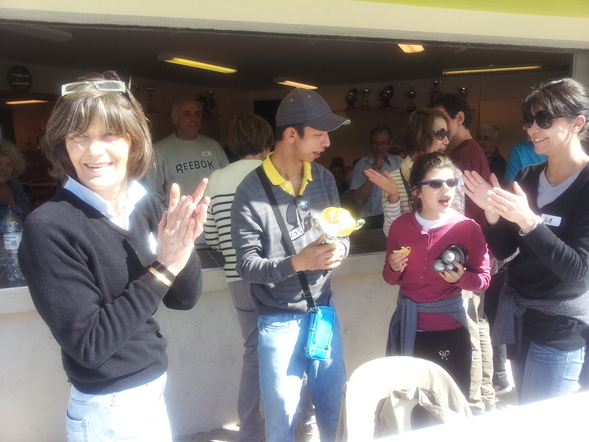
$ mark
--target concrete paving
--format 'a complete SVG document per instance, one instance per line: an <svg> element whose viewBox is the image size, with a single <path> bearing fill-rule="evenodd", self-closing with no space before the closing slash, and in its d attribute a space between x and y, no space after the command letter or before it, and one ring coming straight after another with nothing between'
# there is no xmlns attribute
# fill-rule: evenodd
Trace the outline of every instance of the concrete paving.
<svg viewBox="0 0 589 442"><path fill-rule="evenodd" d="M206 433L201 433L189 436L180 437L175 439L175 442L238 442L239 434L236 427L229 429L219 429ZM496 410L491 413L493 413L512 408L517 406L517 393L514 387L510 392L496 397ZM300 426L297 426L295 434L295 442L319 442L320 440L317 434L311 435L307 435Z"/></svg>
<svg viewBox="0 0 589 442"><path fill-rule="evenodd" d="M206 433L201 433L194 435L175 438L174 442L238 442L239 438L239 434L236 428L227 429L223 428ZM301 425L298 425L295 432L295 442L319 442L319 437L318 432L310 435L305 433Z"/></svg>

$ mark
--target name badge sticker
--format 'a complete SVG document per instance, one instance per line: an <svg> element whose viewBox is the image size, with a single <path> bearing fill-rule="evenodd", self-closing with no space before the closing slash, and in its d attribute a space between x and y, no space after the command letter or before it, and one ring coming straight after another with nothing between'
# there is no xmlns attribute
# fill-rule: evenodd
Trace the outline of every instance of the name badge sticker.
<svg viewBox="0 0 589 442"><path fill-rule="evenodd" d="M303 236L305 232L304 231L301 227L295 227L295 228L288 232L291 239L293 241Z"/></svg>
<svg viewBox="0 0 589 442"><path fill-rule="evenodd" d="M556 227L560 226L562 219L561 217L556 216L552 215L542 214L541 216L543 223L549 226L553 226Z"/></svg>
<svg viewBox="0 0 589 442"><path fill-rule="evenodd" d="M202 151L202 156L212 156L212 152L210 151Z"/></svg>

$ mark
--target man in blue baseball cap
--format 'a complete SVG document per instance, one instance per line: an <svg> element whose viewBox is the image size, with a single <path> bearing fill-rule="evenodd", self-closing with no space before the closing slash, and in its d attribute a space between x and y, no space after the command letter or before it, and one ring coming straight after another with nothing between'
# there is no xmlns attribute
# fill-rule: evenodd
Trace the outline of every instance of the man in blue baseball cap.
<svg viewBox="0 0 589 442"><path fill-rule="evenodd" d="M334 319L334 331L326 360L311 360L304 355L309 323L309 301L305 299L299 273L304 272L315 305L333 305L330 282L331 270L339 266L349 250L348 240L324 245L321 234L309 223L311 214L317 218L326 207L339 207L338 193L334 178L329 171L314 162L330 144L328 133L351 121L333 113L321 96L310 90L295 89L283 99L277 113L276 148L261 165L260 173L254 171L245 178L237 189L232 208L232 241L236 251L237 271L245 282L249 282L256 307L259 335L258 348L261 394L265 412L266 442L283 442L294 441L297 408L304 374L308 375L308 384L312 391L321 442L335 441L342 396L342 388L346 380L342 341L338 321ZM277 216L281 217L294 248L294 253L289 253ZM268 195L273 195L279 214L275 215ZM268 194L264 187L262 179L269 184Z"/></svg>

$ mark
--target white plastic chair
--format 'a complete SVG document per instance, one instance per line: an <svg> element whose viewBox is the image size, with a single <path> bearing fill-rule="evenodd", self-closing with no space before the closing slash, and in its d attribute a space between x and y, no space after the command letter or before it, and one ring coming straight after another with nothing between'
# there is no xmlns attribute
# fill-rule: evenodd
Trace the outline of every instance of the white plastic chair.
<svg viewBox="0 0 589 442"><path fill-rule="evenodd" d="M415 408L418 404L423 408L418 415L422 416L427 415L432 419L426 419L430 424L434 421L440 423L472 416L466 399L448 373L441 367L433 362L417 358L398 356L377 359L367 362L355 370L344 388L344 397L336 441L364 442L375 439L375 429L379 428L379 438L413 430L412 416Z"/></svg>

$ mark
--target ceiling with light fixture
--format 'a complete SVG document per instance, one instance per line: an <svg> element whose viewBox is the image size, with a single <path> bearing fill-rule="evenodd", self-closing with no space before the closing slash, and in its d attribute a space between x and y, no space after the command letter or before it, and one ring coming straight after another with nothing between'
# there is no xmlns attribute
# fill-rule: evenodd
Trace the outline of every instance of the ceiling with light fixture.
<svg viewBox="0 0 589 442"><path fill-rule="evenodd" d="M0 58L25 65L29 63L96 72L113 69L132 76L202 86L208 88L225 88L239 90L265 90L284 87L273 83L274 78L285 78L319 86L344 85L429 78L442 78L442 69L494 65L515 65L540 63L543 70L567 73L573 60L571 52L540 49L505 47L488 47L460 44L444 45L431 42L416 42L424 45L424 52L406 54L397 45L400 41L275 34L121 27L58 25L52 24L50 28L73 34L70 41L54 42L4 29L0 20ZM158 59L158 55L163 53L236 68L237 73L227 75L166 63Z"/></svg>

